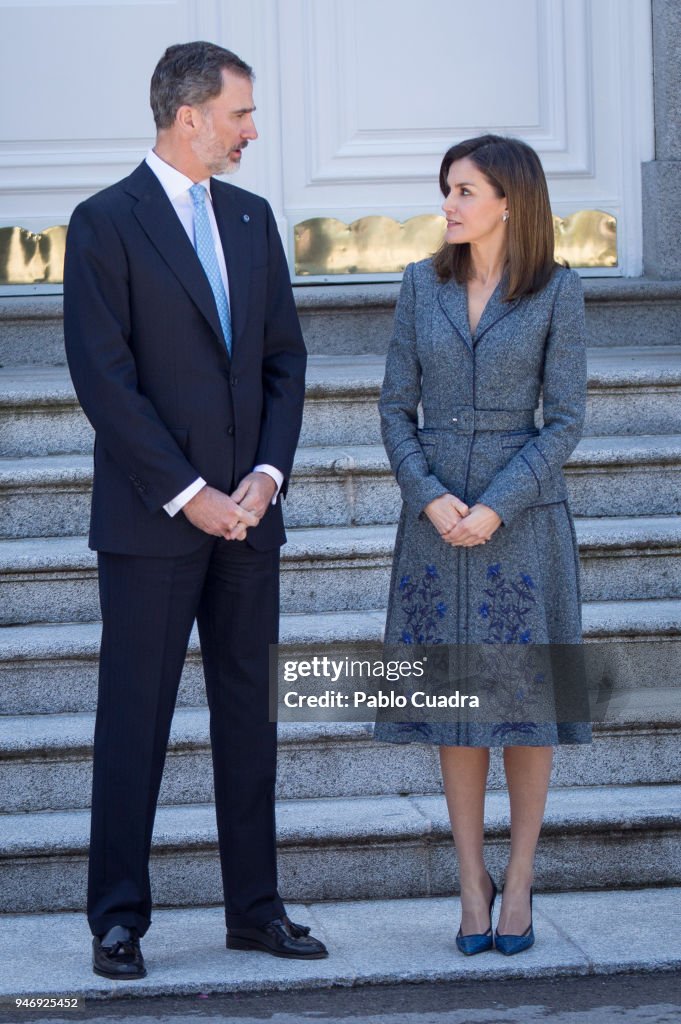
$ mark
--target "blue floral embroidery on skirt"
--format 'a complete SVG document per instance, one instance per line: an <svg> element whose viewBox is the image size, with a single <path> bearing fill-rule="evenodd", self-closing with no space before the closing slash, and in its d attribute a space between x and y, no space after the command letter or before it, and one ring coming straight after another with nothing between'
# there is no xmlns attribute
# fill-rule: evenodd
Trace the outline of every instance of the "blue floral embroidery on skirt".
<svg viewBox="0 0 681 1024"><path fill-rule="evenodd" d="M425 571L420 581L414 582L411 575L404 575L400 581L401 601L405 616L405 627L402 632L401 641L406 644L442 644L444 639L436 635L438 621L444 618L448 606L442 599L442 590L439 585L439 576L436 566L431 564L425 567Z"/></svg>
<svg viewBox="0 0 681 1024"><path fill-rule="evenodd" d="M500 562L488 566L486 573L488 584L484 592L487 599L479 605L478 614L487 622L487 636L483 642L490 645L528 644L532 642L531 630L526 621L536 602L536 584L529 573L521 573L515 579L507 580ZM535 673L529 684L526 676L527 664L518 664L518 659L505 657L503 651L497 651L496 665L482 685L504 708L506 720L494 726L493 735L505 738L512 733L530 734L537 733L537 723L532 721L518 721L518 714L528 715L532 705L544 701L541 684L545 681L543 673Z"/></svg>
<svg viewBox="0 0 681 1024"><path fill-rule="evenodd" d="M520 574L516 580L508 581L505 577L500 562L488 566L486 574L489 586L483 591L488 600L482 602L478 610L479 615L488 622L488 635L485 643L531 643L531 631L527 624L527 617L536 601L533 591L537 588L531 576L526 573Z"/></svg>

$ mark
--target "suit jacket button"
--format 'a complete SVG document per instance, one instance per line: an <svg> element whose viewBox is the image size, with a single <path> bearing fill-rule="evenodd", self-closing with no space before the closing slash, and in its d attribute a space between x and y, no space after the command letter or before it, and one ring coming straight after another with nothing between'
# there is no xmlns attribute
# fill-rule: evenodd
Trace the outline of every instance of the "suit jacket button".
<svg viewBox="0 0 681 1024"><path fill-rule="evenodd" d="M231 424L227 429L227 433L230 437L234 435L234 428Z"/></svg>
<svg viewBox="0 0 681 1024"><path fill-rule="evenodd" d="M238 381L238 377L235 377L235 376L231 378L231 384L234 386L238 385L239 379Z"/></svg>

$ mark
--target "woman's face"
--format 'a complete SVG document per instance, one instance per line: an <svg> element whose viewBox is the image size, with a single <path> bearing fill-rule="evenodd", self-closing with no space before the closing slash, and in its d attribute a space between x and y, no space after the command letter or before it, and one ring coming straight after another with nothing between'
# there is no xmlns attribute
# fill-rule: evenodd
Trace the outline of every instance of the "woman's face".
<svg viewBox="0 0 681 1024"><path fill-rule="evenodd" d="M447 221L445 240L451 244L475 243L486 240L493 241L498 234L500 239L505 237L507 225L502 219L508 208L506 198L498 196L494 188L472 160L466 157L452 163L447 178L450 191L442 205Z"/></svg>

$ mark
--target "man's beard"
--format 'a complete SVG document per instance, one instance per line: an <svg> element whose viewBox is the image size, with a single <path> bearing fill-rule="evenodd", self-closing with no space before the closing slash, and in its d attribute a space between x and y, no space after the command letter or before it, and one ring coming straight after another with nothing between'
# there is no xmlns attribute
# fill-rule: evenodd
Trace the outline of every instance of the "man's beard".
<svg viewBox="0 0 681 1024"><path fill-rule="evenodd" d="M227 175L236 173L239 169L240 165L240 160L235 161L230 159L231 151L225 158L209 160L210 158L206 159L205 164L211 175Z"/></svg>
<svg viewBox="0 0 681 1024"><path fill-rule="evenodd" d="M215 173L226 175L235 174L240 168L240 161L235 161L229 160L225 169Z"/></svg>
<svg viewBox="0 0 681 1024"><path fill-rule="evenodd" d="M220 154L219 158L210 152L210 145L203 147L193 147L197 157L200 159L211 175L228 175L236 173L239 169L240 165L240 160L231 160L231 154L237 151L242 151L249 144L245 140L240 146L231 148L226 155Z"/></svg>

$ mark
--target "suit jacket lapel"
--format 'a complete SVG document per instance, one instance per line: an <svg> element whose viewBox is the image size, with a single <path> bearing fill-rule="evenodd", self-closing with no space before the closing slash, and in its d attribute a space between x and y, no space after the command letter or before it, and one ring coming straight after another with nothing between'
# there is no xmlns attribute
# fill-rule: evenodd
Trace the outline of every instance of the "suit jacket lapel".
<svg viewBox="0 0 681 1024"><path fill-rule="evenodd" d="M213 329L220 343L224 347L223 334L212 290L199 259L184 229L159 181L146 164L141 164L128 180L128 191L139 199L133 211L142 228Z"/></svg>
<svg viewBox="0 0 681 1024"><path fill-rule="evenodd" d="M438 286L438 300L441 307L448 319L459 335L468 349L472 350L473 346L469 325L466 288L455 281L451 280Z"/></svg>
<svg viewBox="0 0 681 1024"><path fill-rule="evenodd" d="M238 193L222 183L213 181L211 189L215 214L226 262L229 285L229 299L232 328L232 338L233 356L238 347L239 338L245 327L247 319L248 299L252 253L251 249L252 231L249 217L243 211L237 201Z"/></svg>

